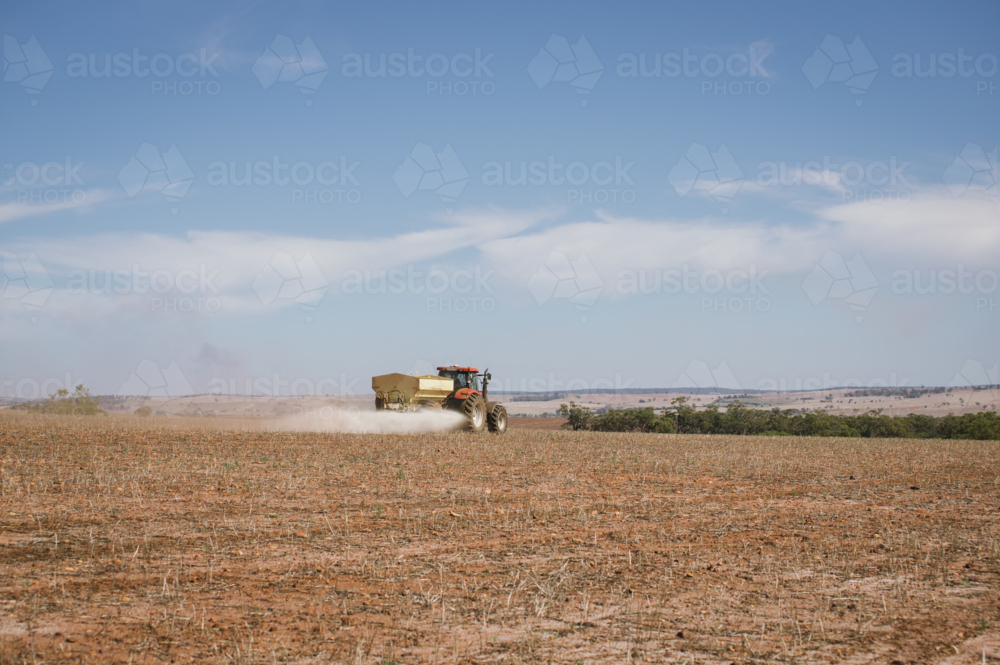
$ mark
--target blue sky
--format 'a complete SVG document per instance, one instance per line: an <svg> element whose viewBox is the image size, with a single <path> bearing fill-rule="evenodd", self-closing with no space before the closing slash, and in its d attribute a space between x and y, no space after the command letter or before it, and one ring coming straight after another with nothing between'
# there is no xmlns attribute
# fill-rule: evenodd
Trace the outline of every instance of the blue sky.
<svg viewBox="0 0 1000 665"><path fill-rule="evenodd" d="M489 366L505 387L558 390L570 387L805 387L995 382L1000 326L1000 210L997 200L999 6L994 3L842 3L806 8L792 2L752 8L741 3L362 4L298 3L137 3L128 11L69 3L11 2L1 9L5 64L0 131L0 247L4 252L0 369L4 396L26 396L81 380L98 393L263 392L367 393L370 375L457 362Z"/></svg>

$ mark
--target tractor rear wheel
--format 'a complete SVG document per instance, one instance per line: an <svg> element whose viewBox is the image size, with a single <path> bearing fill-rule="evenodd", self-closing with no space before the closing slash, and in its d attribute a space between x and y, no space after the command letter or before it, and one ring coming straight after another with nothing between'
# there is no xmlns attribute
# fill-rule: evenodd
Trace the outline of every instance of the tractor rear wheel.
<svg viewBox="0 0 1000 665"><path fill-rule="evenodd" d="M487 420L489 431L498 434L502 434L506 432L508 418L506 410L503 405L497 404L493 408L488 415Z"/></svg>
<svg viewBox="0 0 1000 665"><path fill-rule="evenodd" d="M462 412L468 420L467 429L471 431L477 432L481 431L486 423L486 413L485 404L479 394L473 393L462 403Z"/></svg>

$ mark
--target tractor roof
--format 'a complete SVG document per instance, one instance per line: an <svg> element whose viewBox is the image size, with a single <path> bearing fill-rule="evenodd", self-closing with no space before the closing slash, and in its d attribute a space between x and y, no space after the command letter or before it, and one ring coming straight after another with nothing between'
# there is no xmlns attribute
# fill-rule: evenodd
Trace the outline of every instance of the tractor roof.
<svg viewBox="0 0 1000 665"><path fill-rule="evenodd" d="M476 368L472 367L466 367L456 366L441 366L437 367L438 370L466 372L474 372L478 373L480 371Z"/></svg>

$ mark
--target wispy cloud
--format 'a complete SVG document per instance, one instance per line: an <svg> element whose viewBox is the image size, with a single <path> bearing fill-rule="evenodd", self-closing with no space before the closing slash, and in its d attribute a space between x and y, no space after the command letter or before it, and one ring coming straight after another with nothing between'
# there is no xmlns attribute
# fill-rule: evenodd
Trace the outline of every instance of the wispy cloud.
<svg viewBox="0 0 1000 665"><path fill-rule="evenodd" d="M68 311L90 317L124 311L148 310L153 293L131 285L138 273L147 281L159 270L164 280L175 279L183 271L212 275L208 295L219 299L223 313L265 312L251 284L279 251L298 259L310 255L329 282L337 284L348 270L378 272L427 261L439 260L458 250L478 247L499 238L518 234L554 216L551 210L509 212L497 209L457 211L448 218L449 226L386 237L361 240L341 240L242 232L192 231L181 238L156 234L106 234L26 240L6 244L5 249L17 254L35 253L56 282L56 289L46 306L47 312ZM98 286L74 287L73 275L93 276ZM124 273L120 286L109 285L108 273ZM0 306L14 307L14 303L0 301ZM295 304L291 301L280 301L278 306ZM116 297L106 297L111 290Z"/></svg>
<svg viewBox="0 0 1000 665"><path fill-rule="evenodd" d="M526 298L523 285L553 251L575 258L584 253L607 284L613 282L621 271L690 268L694 270L765 270L776 277L810 269L825 252L862 253L868 260L887 269L933 267L948 263L994 268L1000 251L1000 212L990 199L969 197L955 199L943 186L918 189L908 201L856 202L828 205L787 223L719 216L695 219L624 217L600 211L591 219L565 221L563 209L509 210L493 208L456 211L435 228L378 238L347 240L245 232L192 231L181 237L152 234L104 234L63 238L41 238L8 243L5 249L21 254L35 253L56 280L56 290L45 309L75 311L82 316L147 309L149 295L128 292L112 299L99 292L63 298L67 275L76 270L102 275L108 271L178 274L185 270L214 274L211 285L224 313L266 314L251 284L279 251L299 260L309 254L332 287L330 297L334 297L349 270L373 274L411 265L470 261L461 251L475 250L480 264L493 271L503 297ZM294 304L285 299L275 307Z"/></svg>
<svg viewBox="0 0 1000 665"><path fill-rule="evenodd" d="M102 189L91 189L83 192L83 197L70 197L60 201L49 203L34 203L19 201L0 203L0 224L7 223L27 218L43 216L60 211L78 209L86 209L90 207L117 197L115 193L110 190Z"/></svg>

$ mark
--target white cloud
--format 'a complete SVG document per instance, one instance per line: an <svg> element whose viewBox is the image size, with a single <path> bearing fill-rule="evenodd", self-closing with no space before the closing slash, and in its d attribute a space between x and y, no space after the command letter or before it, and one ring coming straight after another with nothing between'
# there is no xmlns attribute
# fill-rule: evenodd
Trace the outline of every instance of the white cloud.
<svg viewBox="0 0 1000 665"><path fill-rule="evenodd" d="M388 270L409 264L438 259L456 251L518 233L554 215L553 210L510 212L492 209L449 215L450 225L390 237L361 240L336 240L242 232L192 231L181 237L152 234L109 234L24 240L5 246L12 252L36 252L56 281L56 290L45 309L50 313L62 311L92 318L132 311L149 310L152 293L136 293L132 286L110 294L99 292L107 282L106 271L122 271L149 276L160 270L175 280L182 270L211 276L208 288L199 288L188 294L191 298L210 297L219 299L218 311L225 313L262 312L260 299L252 289L252 282L278 250L296 256L310 254L336 289L346 270ZM94 273L97 290L69 282L69 276ZM174 298L184 294L173 292L162 296ZM185 280L192 285L198 281L189 275Z"/></svg>
<svg viewBox="0 0 1000 665"><path fill-rule="evenodd" d="M681 269L685 264L693 270L748 270L751 266L778 274L807 269L829 242L824 230L805 226L770 226L762 222L734 224L729 220L704 219L696 223L676 220L649 220L634 218L617 218L607 214L599 214L600 221L568 223L527 235L499 238L484 243L481 248L488 264L496 268L499 276L512 282L526 282L551 252L556 251L572 256L586 254L606 283L613 284L621 270Z"/></svg>
<svg viewBox="0 0 1000 665"><path fill-rule="evenodd" d="M76 200L72 197L64 200L50 203L30 203L18 201L12 201L0 204L0 224L7 223L27 218L41 216L65 210L83 209L117 197L112 191L101 189L91 189L84 192L81 200Z"/></svg>
<svg viewBox="0 0 1000 665"><path fill-rule="evenodd" d="M242 232L192 231L181 237L146 234L106 234L66 238L43 238L6 245L5 250L23 254L35 252L54 278L56 288L44 311L62 312L86 319L149 311L151 294L67 293L66 277L72 270L95 271L102 285L105 271L137 269L148 274L161 270L176 276L182 270L213 273L212 292L192 295L217 297L221 314L264 314L288 303L264 310L251 284L278 250L299 258L309 253L331 284L329 298L336 298L347 270L378 271L431 262L438 266L459 250L477 249L482 255L478 262L495 273L493 279L499 298L530 299L526 284L553 251L575 258L585 253L612 296L620 272L665 269L766 271L773 277L810 270L824 253L862 254L875 271L940 267L945 264L995 268L1000 249L1000 211L989 199L964 196L956 199L943 186L916 190L909 201L857 202L831 205L789 223L710 217L694 220L617 217L600 211L592 220L561 222L561 209L507 211L496 208L460 211L441 219L438 227L381 238L342 240Z"/></svg>
<svg viewBox="0 0 1000 665"><path fill-rule="evenodd" d="M843 176L839 171L807 169L799 166L792 168L785 168L770 162L767 168L759 166L755 178L752 173L741 185L741 192L781 199L798 199L816 202L816 193L817 189L833 194L841 195L850 190L843 184ZM823 204L830 199L823 198Z"/></svg>
<svg viewBox="0 0 1000 665"><path fill-rule="evenodd" d="M808 270L828 251L863 255L883 270L934 268L962 264L969 268L996 268L1000 249L1000 208L986 197L953 197L944 186L914 189L908 201L863 201L830 205L811 212L803 210L801 220L780 224L761 220L737 221L727 218L705 218L697 220L627 218L598 212L598 221L573 222L514 237L499 237L480 246L489 264L497 267L498 275L514 283L527 280L554 250L574 257L585 252L606 283L612 284L621 270L681 269L686 264L693 270L746 270L752 266L776 276ZM835 190L838 181L830 179L825 187Z"/></svg>
<svg viewBox="0 0 1000 665"><path fill-rule="evenodd" d="M913 268L922 265L936 266L945 263L963 263L967 265L996 267L1000 253L1000 207L986 197L964 196L956 199L943 186L916 190L908 201L861 201L829 206L818 211L818 217L833 224L831 234L841 246L850 246L870 257L902 264L899 268Z"/></svg>

